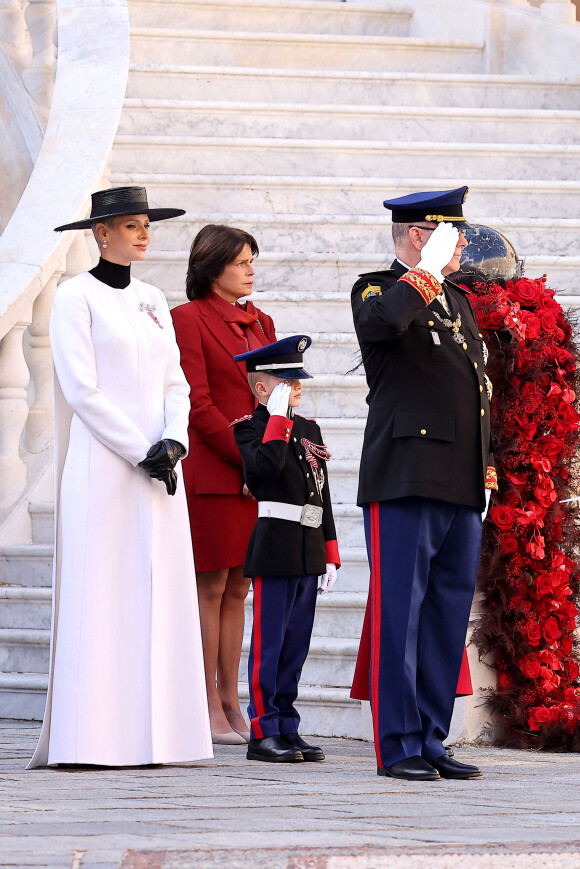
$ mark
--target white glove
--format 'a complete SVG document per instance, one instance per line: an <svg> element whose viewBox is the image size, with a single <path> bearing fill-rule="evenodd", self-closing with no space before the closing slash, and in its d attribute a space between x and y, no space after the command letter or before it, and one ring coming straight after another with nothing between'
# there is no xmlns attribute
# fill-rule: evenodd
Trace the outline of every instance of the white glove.
<svg viewBox="0 0 580 869"><path fill-rule="evenodd" d="M459 230L450 223L441 223L432 233L430 238L421 250L421 259L417 267L426 270L437 280L442 283L444 278L442 272L452 259L459 240Z"/></svg>
<svg viewBox="0 0 580 869"><path fill-rule="evenodd" d="M291 386L286 383L282 382L277 384L270 395L267 404L267 409L271 416L286 416L288 411L290 394L291 394Z"/></svg>
<svg viewBox="0 0 580 869"><path fill-rule="evenodd" d="M482 522L484 521L488 513L490 503L491 495L491 490L486 488L485 493L485 497L486 501L485 508L481 515L482 515Z"/></svg>
<svg viewBox="0 0 580 869"><path fill-rule="evenodd" d="M322 577L321 575L320 586L317 592L319 594L324 594L331 591L337 580L337 566L333 563L326 563L326 572Z"/></svg>

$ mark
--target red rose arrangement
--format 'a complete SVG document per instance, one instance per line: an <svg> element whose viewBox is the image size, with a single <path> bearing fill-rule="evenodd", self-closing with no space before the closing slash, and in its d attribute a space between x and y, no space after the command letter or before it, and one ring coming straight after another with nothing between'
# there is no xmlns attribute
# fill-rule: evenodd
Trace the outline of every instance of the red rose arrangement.
<svg viewBox="0 0 580 869"><path fill-rule="evenodd" d="M572 327L544 277L538 280L522 279L509 281L504 287L494 283L473 284L470 300L490 353L486 370L494 389L491 410L492 435L499 483L484 528L478 584L486 599L485 611L473 635L482 656L491 652L498 672L498 688L488 698L501 725L501 740L505 745L563 750L580 750L580 705L579 668L574 652L574 635L578 606L580 579L576 564L580 541L580 529L576 522L580 502L565 500L580 494L574 466L579 430L579 415L576 408L577 352L572 340Z"/></svg>

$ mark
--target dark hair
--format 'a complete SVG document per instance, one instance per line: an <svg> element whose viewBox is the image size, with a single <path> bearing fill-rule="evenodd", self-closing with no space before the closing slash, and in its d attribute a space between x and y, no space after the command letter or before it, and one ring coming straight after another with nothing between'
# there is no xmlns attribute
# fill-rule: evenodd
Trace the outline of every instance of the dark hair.
<svg viewBox="0 0 580 869"><path fill-rule="evenodd" d="M250 246L253 256L258 256L260 250L254 237L243 230L225 225L214 225L210 224L202 228L195 237L191 246L186 279L186 293L189 300L205 297L211 292L213 282L219 278L226 266L236 258L246 244Z"/></svg>

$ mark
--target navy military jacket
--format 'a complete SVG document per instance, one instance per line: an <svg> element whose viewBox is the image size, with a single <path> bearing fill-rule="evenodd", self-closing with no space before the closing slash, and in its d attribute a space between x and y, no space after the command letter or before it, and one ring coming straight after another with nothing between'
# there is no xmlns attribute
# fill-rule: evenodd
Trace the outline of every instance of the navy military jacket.
<svg viewBox="0 0 580 869"><path fill-rule="evenodd" d="M321 431L316 423L297 415L292 420L278 416L271 417L265 406L260 404L252 416L237 423L234 430L235 440L242 457L245 481L252 495L259 501L272 501L300 505L311 504L323 507L322 525L318 528L306 527L297 522L274 518L259 518L251 534L244 569L244 576L287 576L320 575L326 572L326 563L340 564L325 461L317 456L315 460L318 467L315 471L308 459L304 440L319 446L323 445ZM320 494L313 475L321 472L324 476Z"/></svg>
<svg viewBox="0 0 580 869"><path fill-rule="evenodd" d="M361 460L358 497L358 505L408 496L422 496L484 509L486 479L494 475L490 436L490 410L484 374L483 340L464 290L448 281L443 283L451 312L450 317L435 297L441 286L427 272L408 270L396 259L389 270L361 275L353 287L351 299L354 321L369 389L367 400L369 409ZM442 323L436 315L456 323L456 331Z"/></svg>

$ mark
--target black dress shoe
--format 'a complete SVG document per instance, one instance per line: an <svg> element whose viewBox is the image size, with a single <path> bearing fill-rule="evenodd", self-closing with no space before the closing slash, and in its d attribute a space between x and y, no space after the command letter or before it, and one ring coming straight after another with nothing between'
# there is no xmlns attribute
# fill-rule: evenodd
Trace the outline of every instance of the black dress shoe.
<svg viewBox="0 0 580 869"><path fill-rule="evenodd" d="M420 756L413 756L397 762L387 767L377 767L377 775L386 776L411 781L423 781L438 780L440 776L436 769Z"/></svg>
<svg viewBox="0 0 580 869"><path fill-rule="evenodd" d="M439 757L429 761L432 767L436 769L442 778L461 780L481 778L482 774L480 770L477 766L462 763L454 759L450 758L446 753Z"/></svg>
<svg viewBox="0 0 580 869"><path fill-rule="evenodd" d="M446 750L446 752L447 756L451 758L454 757L454 750L450 747L449 746Z"/></svg>
<svg viewBox="0 0 580 869"><path fill-rule="evenodd" d="M304 758L300 750L296 748L292 748L280 735L276 734L271 736L259 739L250 739L247 752L247 759L261 761L277 763L289 763L302 762Z"/></svg>
<svg viewBox="0 0 580 869"><path fill-rule="evenodd" d="M290 746L299 750L302 754L305 761L311 761L315 762L324 760L325 756L324 753L320 747L310 745L303 740L298 733L292 733L288 734L283 734L284 741Z"/></svg>

